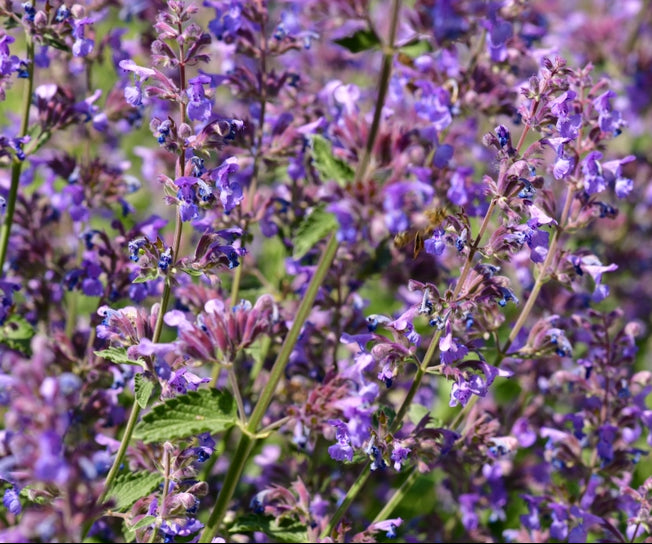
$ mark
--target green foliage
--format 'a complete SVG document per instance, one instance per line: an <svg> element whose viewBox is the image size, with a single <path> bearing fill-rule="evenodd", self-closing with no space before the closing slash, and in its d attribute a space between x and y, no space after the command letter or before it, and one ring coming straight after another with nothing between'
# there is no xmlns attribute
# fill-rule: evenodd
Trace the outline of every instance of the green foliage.
<svg viewBox="0 0 652 544"><path fill-rule="evenodd" d="M136 365L144 367L144 363L141 359L137 360L130 359L127 355L127 349L123 347L110 347L103 350L93 352L94 354L117 364L125 364Z"/></svg>
<svg viewBox="0 0 652 544"><path fill-rule="evenodd" d="M134 386L136 399L141 408L146 408L152 399L157 397L152 394L156 391L160 392L160 384L148 376L141 374L136 374L134 378L135 382Z"/></svg>
<svg viewBox="0 0 652 544"><path fill-rule="evenodd" d="M229 533L245 533L262 532L269 536L273 542L301 543L308 542L306 529L304 525L298 521L282 517L278 518L259 515L250 514L239 518L229 529Z"/></svg>
<svg viewBox="0 0 652 544"><path fill-rule="evenodd" d="M4 344L13 349L29 355L31 351L31 340L35 334L35 330L26 319L18 315L12 315L0 328L0 344Z"/></svg>
<svg viewBox="0 0 652 544"><path fill-rule="evenodd" d="M145 415L134 431L134 437L148 443L185 438L207 432L213 433L225 430L236 424L236 406L233 398L230 393L213 389L202 389L197 391L193 391L167 400L154 408L149 414Z"/></svg>
<svg viewBox="0 0 652 544"><path fill-rule="evenodd" d="M378 48L381 44L380 39L372 29L362 29L349 36L339 39L333 41L353 53L358 53L367 50Z"/></svg>
<svg viewBox="0 0 652 544"><path fill-rule="evenodd" d="M293 258L300 259L322 239L336 230L339 226L337 219L332 213L326 212L324 206L320 205L313 210L300 224L294 239L294 249Z"/></svg>
<svg viewBox="0 0 652 544"><path fill-rule="evenodd" d="M353 181L355 173L352 167L344 160L333 155L331 142L322 136L318 135L314 135L311 140L311 144L313 163L315 167L324 181L333 180L337 182L339 186L345 187Z"/></svg>
<svg viewBox="0 0 652 544"><path fill-rule="evenodd" d="M110 491L109 496L114 497L116 501L115 510L120 511L124 511L141 498L147 496L159 486L163 482L163 478L159 473L137 472L126 472L118 475Z"/></svg>

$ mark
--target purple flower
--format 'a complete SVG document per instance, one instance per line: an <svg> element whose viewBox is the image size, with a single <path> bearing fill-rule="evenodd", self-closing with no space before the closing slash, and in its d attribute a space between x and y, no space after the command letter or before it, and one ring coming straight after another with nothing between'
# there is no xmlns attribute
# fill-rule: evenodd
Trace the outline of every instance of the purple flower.
<svg viewBox="0 0 652 544"><path fill-rule="evenodd" d="M593 151L586 156L582 162L582 169L584 176L584 188L589 195L603 192L606 188L606 181L604 177L602 167L598 161L598 160L602 158L602 153L598 151Z"/></svg>
<svg viewBox="0 0 652 544"><path fill-rule="evenodd" d="M20 514L22 510L22 505L19 496L19 494L15 487L10 487L5 490L3 499L3 503L5 507L11 514L16 515Z"/></svg>
<svg viewBox="0 0 652 544"><path fill-rule="evenodd" d="M599 115L599 122L600 128L603 132L618 135L621 131L621 127L625 124L619 111L612 110L611 99L617 96L615 92L611 90L608 90L594 100L593 104Z"/></svg>
<svg viewBox="0 0 652 544"><path fill-rule="evenodd" d="M456 361L464 358L468 354L468 349L456 339L453 337L450 322L447 322L445 334L440 338L439 345L441 361L445 365L449 365Z"/></svg>
<svg viewBox="0 0 652 544"><path fill-rule="evenodd" d="M180 212L182 221L189 221L199 217L199 210L196 203L197 199L194 186L198 182L198 178L189 176L185 176L176 179L174 182L179 188L177 192L177 198L180 204Z"/></svg>
<svg viewBox="0 0 652 544"><path fill-rule="evenodd" d="M339 419L332 419L327 422L336 428L336 437L337 443L328 448L328 452L332 459L339 461L353 461L353 449L350 444L350 437L347 425Z"/></svg>
<svg viewBox="0 0 652 544"><path fill-rule="evenodd" d="M446 244L444 236L445 233L443 229L436 229L433 233L431 237L424 242L424 250L428 253L435 256L441 256L446 248Z"/></svg>
<svg viewBox="0 0 652 544"><path fill-rule="evenodd" d="M393 462L394 460L394 469L398 471L401 469L403 463L407 458L411 450L410 448L405 447L399 443L395 441L393 445L393 450L390 457Z"/></svg>
<svg viewBox="0 0 652 544"><path fill-rule="evenodd" d="M189 118L194 121L205 122L209 120L212 110L212 102L205 96L204 89L204 85L209 84L211 80L208 76L201 75L190 80L188 89L186 91L189 101L187 107L187 113Z"/></svg>
<svg viewBox="0 0 652 544"><path fill-rule="evenodd" d="M85 38L85 26L92 24L95 21L91 18L86 17L78 20L73 20L73 30L72 34L75 39L72 50L74 57L86 57L94 50L94 40Z"/></svg>
<svg viewBox="0 0 652 544"><path fill-rule="evenodd" d="M386 538L392 539L397 537L396 529L401 526L403 522L402 518L398 518L385 520L384 521L376 522L369 526L368 531L372 532L381 531L386 531Z"/></svg>
<svg viewBox="0 0 652 544"><path fill-rule="evenodd" d="M208 23L208 27L218 40L229 43L233 41L242 24L242 2L237 0L232 0L231 2L214 0L204 0L204 6L215 8L216 17Z"/></svg>
<svg viewBox="0 0 652 544"><path fill-rule="evenodd" d="M239 169L237 157L229 157L218 167L211 172L210 177L216 182L216 187L220 192L220 200L223 204L225 213L232 211L244 198L241 184L234 175Z"/></svg>

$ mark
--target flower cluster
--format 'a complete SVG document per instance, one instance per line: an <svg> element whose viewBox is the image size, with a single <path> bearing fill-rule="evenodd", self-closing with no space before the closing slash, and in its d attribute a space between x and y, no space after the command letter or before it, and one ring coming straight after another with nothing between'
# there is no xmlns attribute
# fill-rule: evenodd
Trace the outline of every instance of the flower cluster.
<svg viewBox="0 0 652 544"><path fill-rule="evenodd" d="M652 26L648 2L531 2L462 0L312 1L176 0L66 2L35 0L0 4L0 405L5 419L0 434L0 541L196 542L557 541L643 542L652 539L651 480L645 468L652 445L652 370L649 365L652 294L652 168L650 159Z"/></svg>

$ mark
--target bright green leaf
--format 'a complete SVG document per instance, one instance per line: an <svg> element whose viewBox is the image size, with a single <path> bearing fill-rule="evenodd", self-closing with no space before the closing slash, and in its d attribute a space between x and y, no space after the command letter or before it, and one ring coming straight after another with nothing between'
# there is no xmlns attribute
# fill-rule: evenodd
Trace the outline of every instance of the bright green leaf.
<svg viewBox="0 0 652 544"><path fill-rule="evenodd" d="M313 163L315 167L324 181L333 180L337 182L341 187L345 187L353 181L355 173L353 168L345 161L333 155L331 142L322 136L315 134L312 138L312 151Z"/></svg>
<svg viewBox="0 0 652 544"><path fill-rule="evenodd" d="M207 432L215 433L229 428L236 423L236 407L233 397L228 393L213 389L202 389L172 398L157 406L148 414L144 416L140 423L136 427L133 437L148 443L153 442L180 439Z"/></svg>
<svg viewBox="0 0 652 544"><path fill-rule="evenodd" d="M139 520L138 522L133 525L129 525L128 523L124 523L124 529L123 533L126 542L133 542L137 539L135 534L137 530L148 526L153 524L156 520L156 516L147 515Z"/></svg>
<svg viewBox="0 0 652 544"><path fill-rule="evenodd" d="M111 497L115 498L116 502L115 510L124 511L141 498L147 496L153 491L163 482L163 478L160 473L140 472L124 472L117 476L109 494Z"/></svg>
<svg viewBox="0 0 652 544"><path fill-rule="evenodd" d="M130 359L127 355L127 349L123 347L110 347L100 351L93 352L98 356L113 362L117 364L129 364L133 365L144 366L142 361L138 360L134 360Z"/></svg>
<svg viewBox="0 0 652 544"><path fill-rule="evenodd" d="M433 50L430 44L427 40L418 40L407 44L399 48L400 52L411 58L415 58L425 54Z"/></svg>
<svg viewBox="0 0 652 544"><path fill-rule="evenodd" d="M158 383L156 383L151 379L146 377L142 374L135 374L135 396L138 403L141 408L146 408Z"/></svg>
<svg viewBox="0 0 652 544"><path fill-rule="evenodd" d="M299 226L294 241L294 247L293 258L300 259L322 239L339 228L339 223L334 214L325 211L324 206L318 206L306 217L303 220Z"/></svg>
<svg viewBox="0 0 652 544"><path fill-rule="evenodd" d="M249 533L258 531L267 534L273 542L300 543L308 542L307 537L307 531L305 525L295 520L287 518L281 518L262 516L250 514L238 517L236 522L229 529L229 533Z"/></svg>
<svg viewBox="0 0 652 544"><path fill-rule="evenodd" d="M362 30L359 30L350 36L345 37L340 39L334 40L337 44L347 49L353 53L357 53L363 51L379 47L381 43L380 40L373 30L369 29Z"/></svg>
<svg viewBox="0 0 652 544"><path fill-rule="evenodd" d="M10 348L21 352L22 353L30 354L31 346L31 340L35 333L34 329L24 317L17 315L12 315L0 328L0 344L5 344Z"/></svg>

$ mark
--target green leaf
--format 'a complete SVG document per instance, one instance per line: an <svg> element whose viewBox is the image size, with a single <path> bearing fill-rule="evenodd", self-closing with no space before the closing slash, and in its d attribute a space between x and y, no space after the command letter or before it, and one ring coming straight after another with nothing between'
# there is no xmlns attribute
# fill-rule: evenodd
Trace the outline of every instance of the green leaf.
<svg viewBox="0 0 652 544"><path fill-rule="evenodd" d="M140 366L145 367L143 360L134 360L130 359L127 355L127 349L123 347L110 347L100 351L95 351L94 354L98 356L113 362L117 364L127 364L136 365Z"/></svg>
<svg viewBox="0 0 652 544"><path fill-rule="evenodd" d="M142 374L136 374L134 378L135 380L135 396L138 403L141 408L146 408L152 396L152 394L159 385L158 382L154 382L151 378L146 377Z"/></svg>
<svg viewBox="0 0 652 544"><path fill-rule="evenodd" d="M117 476L109 494L112 497L116 499L116 503L115 510L124 511L141 498L147 496L153 491L163 482L163 478L160 473L140 472L124 472Z"/></svg>
<svg viewBox="0 0 652 544"><path fill-rule="evenodd" d="M399 52L411 58L416 58L433 50L430 44L427 40L419 40L406 44L399 48Z"/></svg>
<svg viewBox="0 0 652 544"><path fill-rule="evenodd" d="M322 239L339 228L339 223L334 214L325 211L325 207L322 205L315 208L308 216L304 218L297 230L294 241L294 247L293 258L300 259Z"/></svg>
<svg viewBox="0 0 652 544"><path fill-rule="evenodd" d="M148 443L158 441L174 440L200 434L206 432L215 433L229 428L236 423L236 407L233 397L228 393L213 389L202 389L169 399L154 408L149 414L145 415L139 424L135 427L134 437Z"/></svg>
<svg viewBox="0 0 652 544"><path fill-rule="evenodd" d="M312 151L313 163L315 167L324 181L333 180L337 182L341 187L345 187L353 181L355 174L354 169L345 161L333 155L331 142L322 136L315 134L312 138Z"/></svg>
<svg viewBox="0 0 652 544"><path fill-rule="evenodd" d="M0 344L5 344L11 349L16 350L29 355L31 352L31 340L35 334L35 330L26 319L18 315L12 315L0 328Z"/></svg>
<svg viewBox="0 0 652 544"><path fill-rule="evenodd" d="M306 526L296 520L280 517L282 518L271 517L249 514L244 516L238 517L237 521L229 529L229 533L249 533L258 531L266 534L275 542L300 543L308 542Z"/></svg>
<svg viewBox="0 0 652 544"><path fill-rule="evenodd" d="M142 270L138 276L131 281L134 283L143 283L148 281L155 280L159 275L158 267L157 269L146 269Z"/></svg>
<svg viewBox="0 0 652 544"><path fill-rule="evenodd" d="M129 525L126 521L123 526L124 528L123 533L126 542L133 542L137 539L135 534L137 530L148 526L153 524L156 520L156 516L147 515L141 519L133 525Z"/></svg>
<svg viewBox="0 0 652 544"><path fill-rule="evenodd" d="M362 29L364 30L359 30L350 36L334 40L337 44L347 49L353 53L357 53L363 51L379 47L381 43L380 40L373 30L369 29Z"/></svg>

